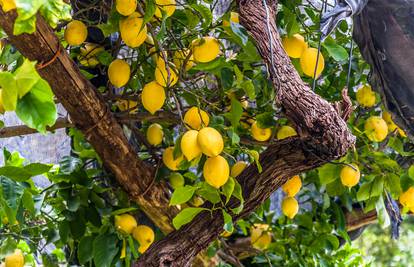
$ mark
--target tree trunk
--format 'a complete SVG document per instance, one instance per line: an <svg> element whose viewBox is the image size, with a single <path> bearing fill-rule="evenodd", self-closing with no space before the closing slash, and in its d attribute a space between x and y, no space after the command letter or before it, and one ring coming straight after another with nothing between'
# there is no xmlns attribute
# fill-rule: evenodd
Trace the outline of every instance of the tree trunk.
<svg viewBox="0 0 414 267"><path fill-rule="evenodd" d="M299 137L286 139L269 146L260 156L260 160L263 170L260 174L255 165L250 165L237 179L242 187L245 203L243 211L239 215L233 214L234 221L247 216L255 209L289 178L302 172L313 169L329 161L334 160L346 154L347 150L354 144L355 138L348 129L345 122L331 104L310 90L309 86L303 82L283 49L274 19L276 14L277 1L269 1L269 23L270 39L266 19L266 11L261 0L245 0L239 2L239 10L241 23L249 32L256 42L258 50L268 67L271 79L277 94L277 101L284 108L286 116L294 123L299 133ZM193 257L201 250L207 247L223 230L223 220L220 210L212 213L204 212L198 215L193 221L154 244L138 261L135 266L145 267L152 266L189 266ZM350 99L344 93L344 100L342 104L344 117L348 116L351 108ZM233 198L228 207L235 207L238 203ZM274 43L270 47L271 39Z"/></svg>

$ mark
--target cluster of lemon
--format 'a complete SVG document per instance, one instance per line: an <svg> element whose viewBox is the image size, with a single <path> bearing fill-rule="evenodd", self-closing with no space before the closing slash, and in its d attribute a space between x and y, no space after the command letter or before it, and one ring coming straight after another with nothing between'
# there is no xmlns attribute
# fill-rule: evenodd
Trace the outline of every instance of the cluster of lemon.
<svg viewBox="0 0 414 267"><path fill-rule="evenodd" d="M117 230L124 234L132 234L133 238L138 242L140 246L139 245L138 251L143 254L150 246L154 242L155 236L154 231L149 227L145 225L138 225L136 219L132 216L128 214L124 214L120 215L115 215L115 226ZM126 245L125 240L123 246L121 253L121 258L125 257L126 249Z"/></svg>
<svg viewBox="0 0 414 267"><path fill-rule="evenodd" d="M411 211L410 212L414 213L414 187L410 187L407 191L404 192L400 195L399 200L402 206L407 209Z"/></svg>
<svg viewBox="0 0 414 267"><path fill-rule="evenodd" d="M25 263L24 256L21 250L19 249L15 249L14 253L10 254L5 257L5 262L1 264L0 265L0 266L9 267L23 267Z"/></svg>
<svg viewBox="0 0 414 267"><path fill-rule="evenodd" d="M264 142L270 139L272 135L272 128L263 128L259 127L257 122L256 121L252 123L250 131L252 136L255 140ZM276 134L277 139L280 140L297 135L297 134L296 130L292 127L288 125L284 125L279 128Z"/></svg>
<svg viewBox="0 0 414 267"><path fill-rule="evenodd" d="M253 247L260 250L264 250L267 249L270 244L272 240L272 235L270 230L271 230L268 224L256 224L258 223L251 225L250 232L250 241Z"/></svg>
<svg viewBox="0 0 414 267"><path fill-rule="evenodd" d="M282 190L285 192L286 196L283 200L282 203L282 211L284 215L291 219L295 217L299 210L299 206L298 202L295 197L296 195L300 190L302 186L302 182L300 177L297 175L290 179L282 186Z"/></svg>
<svg viewBox="0 0 414 267"><path fill-rule="evenodd" d="M302 71L306 76L318 78L324 70L325 62L323 55L320 52L318 57L318 50L315 48L309 47L303 36L299 34L295 34L290 37L284 37L282 40L282 44L285 50L289 57L294 58L299 58L300 64Z"/></svg>

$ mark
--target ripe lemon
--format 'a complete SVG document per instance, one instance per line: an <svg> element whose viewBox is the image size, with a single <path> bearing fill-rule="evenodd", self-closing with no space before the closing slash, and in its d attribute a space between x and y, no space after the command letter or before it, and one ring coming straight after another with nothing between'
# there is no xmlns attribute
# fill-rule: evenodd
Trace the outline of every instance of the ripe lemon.
<svg viewBox="0 0 414 267"><path fill-rule="evenodd" d="M159 18L162 18L162 14L161 10L165 11L166 17L170 17L175 11L176 7L176 1L174 0L155 0L155 2L157 6L155 13L155 16Z"/></svg>
<svg viewBox="0 0 414 267"><path fill-rule="evenodd" d="M137 1L135 0L116 0L116 9L118 12L119 13L124 16L128 16L132 14L136 10L137 6Z"/></svg>
<svg viewBox="0 0 414 267"><path fill-rule="evenodd" d="M196 130L189 130L182 136L181 143L181 150L183 154L189 162L195 158L199 157L202 153L202 151L198 143L198 131Z"/></svg>
<svg viewBox="0 0 414 267"><path fill-rule="evenodd" d="M250 241L252 245L254 248L262 250L267 248L271 242L271 233L267 231L269 230L269 225L265 224L254 224L251 228Z"/></svg>
<svg viewBox="0 0 414 267"><path fill-rule="evenodd" d="M126 45L132 48L138 47L146 40L147 36L147 29L146 25L143 25L144 21L142 16L139 13L135 12L126 18L120 20L119 25L120 32L122 40L124 41Z"/></svg>
<svg viewBox="0 0 414 267"><path fill-rule="evenodd" d="M24 261L24 257L22 252L20 249L16 249L13 254L11 254L5 257L5 267L23 267L25 262Z"/></svg>
<svg viewBox="0 0 414 267"><path fill-rule="evenodd" d="M213 37L208 36L199 39L193 40L192 45L192 49L194 60L197 62L205 63L209 62L213 60L219 55L220 51L220 45L217 39Z"/></svg>
<svg viewBox="0 0 414 267"><path fill-rule="evenodd" d="M308 46L303 36L299 34L294 34L293 36L289 37L284 37L282 40L282 44L285 50L289 57L294 58L300 58L304 50L308 48ZM313 73L312 71L312 75L313 77Z"/></svg>
<svg viewBox="0 0 414 267"><path fill-rule="evenodd" d="M212 186L218 189L219 188L226 183L229 177L230 169L227 160L221 156L217 156L215 157L211 157L207 159L204 165L203 170L203 175L207 183Z"/></svg>
<svg viewBox="0 0 414 267"><path fill-rule="evenodd" d="M176 189L185 185L185 180L183 176L179 173L178 172L174 172L170 174L169 178L169 182L172 188L175 189Z"/></svg>
<svg viewBox="0 0 414 267"><path fill-rule="evenodd" d="M414 187L410 187L409 189L401 194L399 198L400 203L405 207L412 208L414 208Z"/></svg>
<svg viewBox="0 0 414 267"><path fill-rule="evenodd" d="M123 60L119 59L115 59L117 60L112 61L108 68L108 77L110 82L115 86L119 88L127 84L129 80L130 76L130 67L128 63Z"/></svg>
<svg viewBox="0 0 414 267"><path fill-rule="evenodd" d="M267 233L264 233L251 245L255 248L260 250L264 250L268 248L271 242L272 238L272 236L270 232L265 232Z"/></svg>
<svg viewBox="0 0 414 267"><path fill-rule="evenodd" d="M166 96L165 95L165 91L163 87L156 82L152 81L144 86L141 97L142 103L145 109L151 113L152 114L154 114L157 110L161 109L164 104Z"/></svg>
<svg viewBox="0 0 414 267"><path fill-rule="evenodd" d="M370 140L375 142L379 142L383 141L386 137L388 133L388 128L387 124L381 117L375 116L370 116L366 121L364 125L365 133Z"/></svg>
<svg viewBox="0 0 414 267"><path fill-rule="evenodd" d="M356 93L356 99L359 104L360 105L367 108L371 107L375 105L376 99L375 93L369 85L365 85L361 87L360 87Z"/></svg>
<svg viewBox="0 0 414 267"><path fill-rule="evenodd" d="M182 65L183 65L187 57L191 51L188 49L182 49L184 50L179 50L175 51L173 61L176 67L180 70L182 69ZM185 70L187 71L191 69L195 64L194 63L194 58L192 54L191 54L186 62L185 66Z"/></svg>
<svg viewBox="0 0 414 267"><path fill-rule="evenodd" d="M86 43L85 45L81 47L80 52L78 56L79 63L86 67L94 68L95 67L99 64L99 61L97 57L98 54L104 51L104 47L101 46L97 44L91 43Z"/></svg>
<svg viewBox="0 0 414 267"><path fill-rule="evenodd" d="M209 124L209 117L207 113L197 107L192 107L185 113L184 118L184 123L191 128L196 130L200 130L202 126L208 126Z"/></svg>
<svg viewBox="0 0 414 267"><path fill-rule="evenodd" d="M277 133L277 139L281 140L289 137L296 136L297 134L296 130L293 128L289 126L285 125L280 128Z"/></svg>
<svg viewBox="0 0 414 267"><path fill-rule="evenodd" d="M257 124L257 122L254 122L251 127L251 133L253 138L258 141L266 141L271 138L272 132L271 128L260 128Z"/></svg>
<svg viewBox="0 0 414 267"><path fill-rule="evenodd" d="M147 130L146 135L147 140L151 145L156 146L162 143L163 138L164 134L163 131L162 126L157 123L154 123L150 125Z"/></svg>
<svg viewBox="0 0 414 267"><path fill-rule="evenodd" d="M223 20L223 26L225 27L229 27L231 26L230 23L231 22L238 24L239 24L239 14L236 12L231 12L230 15L230 21L228 20Z"/></svg>
<svg viewBox="0 0 414 267"><path fill-rule="evenodd" d="M360 177L360 173L359 168L355 165L351 165L354 166L356 170L355 170L349 166L345 166L341 169L340 176L341 181L343 185L348 187L350 188L354 186L359 183Z"/></svg>
<svg viewBox="0 0 414 267"><path fill-rule="evenodd" d="M215 157L219 155L222 151L224 147L224 144L223 139L220 133L216 129L209 127L205 127L199 131L197 138L198 143L201 149L204 154L210 157Z"/></svg>
<svg viewBox="0 0 414 267"><path fill-rule="evenodd" d="M0 113L3 114L5 113L5 110L3 102L2 89L0 89Z"/></svg>
<svg viewBox="0 0 414 267"><path fill-rule="evenodd" d="M117 101L117 104L116 104L121 111L127 111L127 110L133 113L138 111L137 106L138 106L138 102L130 100L129 100L122 99Z"/></svg>
<svg viewBox="0 0 414 267"><path fill-rule="evenodd" d="M178 156L180 157L174 158L173 151L174 151L174 147L169 147L164 150L162 158L163 159L163 163L171 170L175 171L178 170L178 167L180 164L184 159L183 155Z"/></svg>
<svg viewBox="0 0 414 267"><path fill-rule="evenodd" d="M16 8L15 0L0 0L0 4L2 7L4 12L7 12Z"/></svg>
<svg viewBox="0 0 414 267"><path fill-rule="evenodd" d="M388 128L388 132L394 132L397 128L398 133L403 137L407 137L407 136L404 131L400 128L393 122L391 114L387 111L384 111L382 115L382 117L387 124Z"/></svg>
<svg viewBox="0 0 414 267"><path fill-rule="evenodd" d="M297 200L293 197L286 197L282 202L282 211L284 215L291 219L293 219L298 212L299 208L299 206Z"/></svg>
<svg viewBox="0 0 414 267"><path fill-rule="evenodd" d="M282 186L282 190L290 197L294 197L300 190L302 186L302 182L299 176L297 175L290 179Z"/></svg>
<svg viewBox="0 0 414 267"><path fill-rule="evenodd" d="M115 218L115 225L116 229L122 232L122 233L131 234L133 230L137 225L137 223L136 219L132 216L128 214L124 214L120 215L116 215Z"/></svg>
<svg viewBox="0 0 414 267"><path fill-rule="evenodd" d="M141 245L149 245L153 243L155 238L155 235L153 230L149 227L145 225L138 225L138 226L134 228L132 234L134 239Z"/></svg>
<svg viewBox="0 0 414 267"><path fill-rule="evenodd" d="M303 50L303 52L300 58L300 63L302 70L304 74L310 77L314 77L315 68L317 59L318 50L314 48L308 48ZM315 78L319 77L322 72L323 72L325 63L324 58L322 54L319 54L318 66L317 67L316 74Z"/></svg>
<svg viewBox="0 0 414 267"><path fill-rule="evenodd" d="M231 177L236 177L242 173L245 168L246 168L248 164L246 162L242 161L238 161L231 167L231 171L230 173Z"/></svg>
<svg viewBox="0 0 414 267"><path fill-rule="evenodd" d="M69 45L75 46L80 45L86 40L88 33L86 25L82 22L77 20L74 20L67 24L64 34L64 37L66 41Z"/></svg>
<svg viewBox="0 0 414 267"><path fill-rule="evenodd" d="M143 254L147 249L148 251L148 249L151 245L152 244L148 244L144 245L140 245L138 249L139 253Z"/></svg>
<svg viewBox="0 0 414 267"><path fill-rule="evenodd" d="M178 78L176 70L174 65L172 64L168 64L168 70L165 63L164 58L159 56L157 59L156 64L155 75L155 79L158 83L159 84L164 87L171 86L175 85L178 81Z"/></svg>

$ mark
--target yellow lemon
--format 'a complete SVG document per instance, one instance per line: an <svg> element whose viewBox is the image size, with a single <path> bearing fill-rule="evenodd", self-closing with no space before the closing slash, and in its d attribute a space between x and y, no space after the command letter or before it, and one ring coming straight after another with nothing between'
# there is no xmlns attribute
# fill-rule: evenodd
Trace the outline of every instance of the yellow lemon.
<svg viewBox="0 0 414 267"><path fill-rule="evenodd" d="M66 41L69 45L75 46L80 45L86 40L88 33L86 25L82 22L77 20L74 20L67 24L64 34L64 37Z"/></svg>
<svg viewBox="0 0 414 267"><path fill-rule="evenodd" d="M393 122L392 118L391 113L387 112L389 111L384 111L382 115L382 117L387 124L388 128L388 132L394 132L397 128L398 133L403 137L407 137L406 133L399 127Z"/></svg>
<svg viewBox="0 0 414 267"><path fill-rule="evenodd" d="M154 46L154 42L153 37L149 34L147 32L147 36L145 42L146 43L152 46Z"/></svg>
<svg viewBox="0 0 414 267"><path fill-rule="evenodd" d="M174 151L174 147L169 147L164 150L162 158L163 162L169 169L174 171L178 170L178 168L180 164L184 159L183 155L178 156L180 157L174 158L173 151Z"/></svg>
<svg viewBox="0 0 414 267"><path fill-rule="evenodd" d="M266 141L271 138L272 132L271 128L260 128L257 124L257 122L254 122L251 127L251 133L253 138L258 141Z"/></svg>
<svg viewBox="0 0 414 267"><path fill-rule="evenodd" d="M282 211L284 215L291 219L293 219L298 212L299 208L299 206L297 200L293 197L286 197L282 202Z"/></svg>
<svg viewBox="0 0 414 267"><path fill-rule="evenodd" d="M349 166L345 166L341 169L340 176L341 181L344 186L346 186L350 188L354 186L359 183L360 177L360 173L359 168L355 165L351 165L357 170L355 170Z"/></svg>
<svg viewBox="0 0 414 267"><path fill-rule="evenodd" d="M175 11L176 7L176 1L174 0L155 0L155 2L157 6L155 13L155 16L159 18L162 18L162 14L161 10L165 11L166 17L170 17Z"/></svg>
<svg viewBox="0 0 414 267"><path fill-rule="evenodd" d="M130 100L120 99L122 100L118 100L116 104L121 111L127 111L127 110L133 113L138 111L137 106L138 106L138 102Z"/></svg>
<svg viewBox="0 0 414 267"><path fill-rule="evenodd" d="M217 39L213 37L208 36L199 39L193 40L192 45L192 49L194 60L197 62L206 63L211 61L215 59L220 53L220 45Z"/></svg>
<svg viewBox="0 0 414 267"><path fill-rule="evenodd" d="M272 236L270 232L264 232L252 245L253 247L260 250L264 250L268 248L271 242L272 238Z"/></svg>
<svg viewBox="0 0 414 267"><path fill-rule="evenodd" d="M116 0L116 9L118 12L119 13L124 16L128 16L132 14L136 10L137 6L137 1L135 0Z"/></svg>
<svg viewBox="0 0 414 267"><path fill-rule="evenodd" d="M285 125L280 128L277 133L277 139L281 140L289 137L296 136L297 134L296 130L293 128L289 126Z"/></svg>
<svg viewBox="0 0 414 267"><path fill-rule="evenodd" d="M92 68L96 67L99 63L97 56L99 53L104 51L104 47L101 46L97 44L91 43L86 43L85 45L81 47L80 52L79 56L78 54L78 59L79 61L83 66Z"/></svg>
<svg viewBox="0 0 414 267"><path fill-rule="evenodd" d="M202 151L198 143L198 131L196 130L189 130L182 136L181 143L181 150L183 154L189 162L195 158L199 157L202 153Z"/></svg>
<svg viewBox="0 0 414 267"><path fill-rule="evenodd" d="M224 145L223 139L220 133L216 129L209 127L205 127L199 131L197 138L198 143L201 149L204 154L210 157L215 157L217 156L223 151Z"/></svg>
<svg viewBox="0 0 414 267"><path fill-rule="evenodd" d="M150 244L146 244L144 245L140 245L138 249L138 250L142 255L147 249L148 251L148 248L152 245Z"/></svg>
<svg viewBox="0 0 414 267"><path fill-rule="evenodd" d="M180 70L182 69L182 65L186 62L185 66L185 70L187 71L191 69L195 64L194 63L194 58L192 54L189 57L187 61L186 60L188 56L191 51L188 49L184 49L182 50L178 50L174 52L174 57L173 61L176 67Z"/></svg>
<svg viewBox="0 0 414 267"><path fill-rule="evenodd" d="M238 24L239 24L239 14L236 12L231 12L230 15L230 21L228 20L223 20L223 26L226 27L230 27L230 22L232 22Z"/></svg>
<svg viewBox="0 0 414 267"><path fill-rule="evenodd" d="M308 48L303 51L303 52L300 58L300 65L304 74L310 77L314 77L315 68L316 64L318 51L314 48ZM315 78L319 77L322 72L323 72L325 64L323 55L319 54L318 66L317 66Z"/></svg>
<svg viewBox="0 0 414 267"><path fill-rule="evenodd" d="M410 187L409 189L401 194L399 198L400 203L405 207L412 208L414 208L414 187Z"/></svg>
<svg viewBox="0 0 414 267"><path fill-rule="evenodd" d="M108 77L110 82L115 86L119 88L127 84L129 80L130 76L130 67L128 63L123 60L119 59L115 59L117 60L112 61L108 68Z"/></svg>
<svg viewBox="0 0 414 267"><path fill-rule="evenodd" d="M207 159L203 167L203 175L207 183L212 186L218 189L226 183L229 177L230 171L230 169L227 160L221 156L217 156L215 157L211 157Z"/></svg>
<svg viewBox="0 0 414 267"><path fill-rule="evenodd" d="M124 214L120 215L116 215L115 218L115 225L116 229L122 232L122 233L131 234L133 230L137 225L137 221L136 220L132 215L127 214Z"/></svg>
<svg viewBox="0 0 414 267"><path fill-rule="evenodd" d="M375 116L370 116L366 121L364 125L365 133L370 140L376 142L380 142L384 140L387 136L388 132L388 127L386 122L381 117Z"/></svg>
<svg viewBox="0 0 414 267"><path fill-rule="evenodd" d="M231 167L231 171L230 174L232 177L236 177L242 173L245 168L246 168L248 164L246 162L242 161L238 161Z"/></svg>
<svg viewBox="0 0 414 267"><path fill-rule="evenodd" d="M207 113L197 107L192 107L185 113L184 118L184 123L191 128L196 130L200 130L202 126L208 126L209 122L209 117Z"/></svg>
<svg viewBox="0 0 414 267"><path fill-rule="evenodd" d="M149 245L153 243L155 238L155 235L153 230L149 227L145 225L137 225L139 226L135 227L132 233L134 239L141 245Z"/></svg>
<svg viewBox="0 0 414 267"><path fill-rule="evenodd" d="M290 179L282 186L282 190L290 197L294 197L300 190L302 186L302 182L299 176L297 175Z"/></svg>
<svg viewBox="0 0 414 267"><path fill-rule="evenodd" d="M267 248L271 242L271 233L267 230L269 230L269 225L265 224L254 224L250 229L250 241L253 247L257 249L261 249L262 250Z"/></svg>
<svg viewBox="0 0 414 267"><path fill-rule="evenodd" d="M160 109L161 109L164 104L166 97L164 88L156 82L152 81L144 86L141 97L142 103L145 109L151 113L152 114L153 114Z"/></svg>
<svg viewBox="0 0 414 267"><path fill-rule="evenodd" d="M172 188L175 189L176 189L185 185L185 180L183 176L179 173L178 172L174 172L170 174L169 178L169 182Z"/></svg>
<svg viewBox="0 0 414 267"><path fill-rule="evenodd" d="M163 138L164 134L163 131L162 126L157 123L154 123L150 125L147 130L146 135L147 140L151 145L156 146L162 143Z"/></svg>
<svg viewBox="0 0 414 267"><path fill-rule="evenodd" d="M3 102L2 89L0 89L0 113L3 114L5 113L5 110Z"/></svg>
<svg viewBox="0 0 414 267"><path fill-rule="evenodd" d="M360 105L367 108L371 107L375 105L376 99L375 93L369 85L365 85L361 87L360 87L356 93L356 99L359 104Z"/></svg>
<svg viewBox="0 0 414 267"><path fill-rule="evenodd" d="M284 49L290 58L300 58L304 50L308 48L308 46L303 36L299 34L294 34L293 36L289 37L284 37L282 40L282 44ZM312 75L313 77L313 73L312 71Z"/></svg>
<svg viewBox="0 0 414 267"><path fill-rule="evenodd" d="M4 12L7 12L16 8L15 0L0 0L0 4L2 7Z"/></svg>
<svg viewBox="0 0 414 267"><path fill-rule="evenodd" d="M204 200L200 197L198 196L194 196L191 201L191 204L196 207L198 207L204 204Z"/></svg>
<svg viewBox="0 0 414 267"><path fill-rule="evenodd" d="M174 85L178 82L178 78L176 70L174 65L168 63L168 70L163 57L158 57L157 60L155 72L155 79L160 85L165 87Z"/></svg>
<svg viewBox="0 0 414 267"><path fill-rule="evenodd" d="M147 36L147 28L145 24L144 26L144 21L142 16L137 12L135 12L126 18L120 20L119 25L120 32L122 40L124 41L126 45L132 48L138 47L146 40Z"/></svg>
<svg viewBox="0 0 414 267"><path fill-rule="evenodd" d="M21 250L20 249L16 249L13 254L11 254L5 257L5 267L23 267L25 262L24 261L24 256Z"/></svg>

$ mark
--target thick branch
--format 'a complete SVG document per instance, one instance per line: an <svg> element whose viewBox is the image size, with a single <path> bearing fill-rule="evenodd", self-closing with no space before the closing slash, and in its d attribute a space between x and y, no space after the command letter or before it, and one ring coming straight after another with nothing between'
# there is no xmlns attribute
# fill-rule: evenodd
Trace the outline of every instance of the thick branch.
<svg viewBox="0 0 414 267"><path fill-rule="evenodd" d="M11 126L5 127L0 129L0 138L7 138L32 134L38 133L37 130L28 127L24 125L18 125L16 126ZM54 131L58 129L70 127L73 125L65 118L59 118L53 126L46 129L49 131Z"/></svg>

